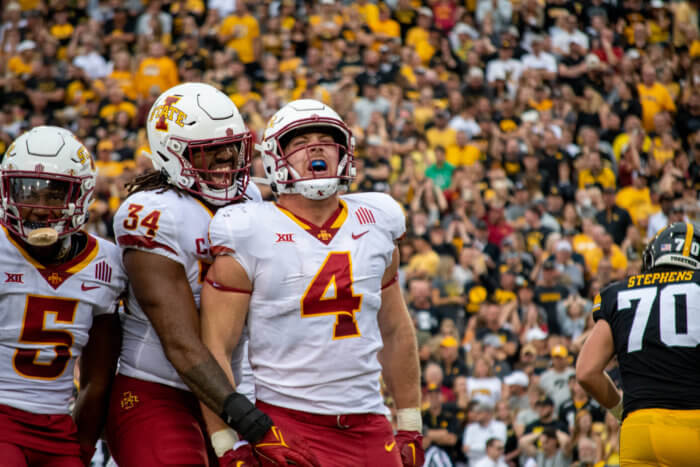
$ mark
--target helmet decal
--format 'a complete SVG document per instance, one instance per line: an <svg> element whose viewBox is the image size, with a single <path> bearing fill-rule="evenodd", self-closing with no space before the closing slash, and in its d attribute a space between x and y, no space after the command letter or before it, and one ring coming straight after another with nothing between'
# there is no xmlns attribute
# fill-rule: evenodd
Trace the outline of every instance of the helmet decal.
<svg viewBox="0 0 700 467"><path fill-rule="evenodd" d="M156 107L152 110L149 120L157 119L155 126L155 129L168 132L168 121L175 122L179 127L184 127L184 120L187 116L185 113L173 106L180 100L180 96L167 96L165 99L163 104Z"/></svg>

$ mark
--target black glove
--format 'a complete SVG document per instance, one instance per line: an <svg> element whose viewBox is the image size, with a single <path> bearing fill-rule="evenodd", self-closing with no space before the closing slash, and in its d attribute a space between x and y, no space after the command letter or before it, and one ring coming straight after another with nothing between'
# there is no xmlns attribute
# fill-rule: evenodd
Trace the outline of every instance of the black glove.
<svg viewBox="0 0 700 467"><path fill-rule="evenodd" d="M257 408L242 394L235 392L226 397L221 418L243 438L253 444L258 443L273 425L273 421L263 412Z"/></svg>

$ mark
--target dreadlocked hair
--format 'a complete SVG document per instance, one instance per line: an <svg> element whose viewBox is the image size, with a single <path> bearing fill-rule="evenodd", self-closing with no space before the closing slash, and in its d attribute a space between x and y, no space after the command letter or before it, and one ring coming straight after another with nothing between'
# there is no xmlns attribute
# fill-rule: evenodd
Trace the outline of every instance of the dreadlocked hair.
<svg viewBox="0 0 700 467"><path fill-rule="evenodd" d="M143 191L155 191L159 194L172 189L181 194L179 189L168 182L168 174L164 171L150 170L142 174L135 176L131 181L126 184L127 194L131 194Z"/></svg>

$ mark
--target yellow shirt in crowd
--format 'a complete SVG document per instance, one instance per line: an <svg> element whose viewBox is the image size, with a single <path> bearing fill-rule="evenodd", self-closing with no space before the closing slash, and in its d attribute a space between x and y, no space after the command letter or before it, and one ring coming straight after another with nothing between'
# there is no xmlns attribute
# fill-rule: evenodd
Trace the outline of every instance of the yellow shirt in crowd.
<svg viewBox="0 0 700 467"><path fill-rule="evenodd" d="M439 262L439 255L434 251L432 250L423 254L417 253L412 256L407 266L406 272L414 273L421 271L432 277L436 275Z"/></svg>
<svg viewBox="0 0 700 467"><path fill-rule="evenodd" d="M363 17L365 24L369 25L374 23L378 21L379 15L379 9L377 5L368 1L365 5L359 5L353 2L352 8L359 12L359 14Z"/></svg>
<svg viewBox="0 0 700 467"><path fill-rule="evenodd" d="M134 100L137 98L137 92L135 84L135 75L130 71L124 71L114 70L108 77L108 79L114 80L124 93L129 99Z"/></svg>
<svg viewBox="0 0 700 467"><path fill-rule="evenodd" d="M9 70L13 73L17 75L27 74L31 73L32 69L31 63L25 63L20 56L13 56L8 62L7 66Z"/></svg>
<svg viewBox="0 0 700 467"><path fill-rule="evenodd" d="M480 159L481 153L478 147L468 144L463 147L459 147L456 143L446 148L446 160L455 167L462 166L471 166Z"/></svg>
<svg viewBox="0 0 700 467"><path fill-rule="evenodd" d="M583 254L586 265L592 275L596 275L598 271L598 267L601 259L605 256L601 247L590 249ZM627 257L617 245L613 244L611 248L610 262L614 271L626 271L627 267Z"/></svg>
<svg viewBox="0 0 700 467"><path fill-rule="evenodd" d="M251 100L260 101L262 97L257 93L253 92L249 92L244 94L236 93L231 95L230 97L236 106L237 108L241 109L247 102Z"/></svg>
<svg viewBox="0 0 700 467"><path fill-rule="evenodd" d="M223 20L219 29L219 35L226 36L236 33L235 37L229 40L225 46L236 51L239 59L242 63L247 64L255 61L255 49L254 44L255 40L260 34L258 20L253 16L249 14L242 17L234 15L228 16Z"/></svg>
<svg viewBox="0 0 700 467"><path fill-rule="evenodd" d="M589 185L592 185L598 183L604 188L616 188L616 178L614 173L609 167L604 167L598 175L594 175L590 170L586 169L579 171L579 189L582 189Z"/></svg>
<svg viewBox="0 0 700 467"><path fill-rule="evenodd" d="M175 62L168 57L164 57L156 58L150 57L142 60L139 67L136 84L139 95L143 97L147 96L152 86L158 86L160 93L179 83L177 68Z"/></svg>
<svg viewBox="0 0 700 467"><path fill-rule="evenodd" d="M619 190L616 196L616 204L628 211L634 224L638 225L640 220L646 218L656 211L651 200L649 188L638 189L633 186L627 186Z"/></svg>
<svg viewBox="0 0 700 467"><path fill-rule="evenodd" d="M448 147L456 144L456 130L450 127L446 127L445 129L441 130L436 127L432 127L426 131L426 137L431 148L434 148L439 145L446 149Z"/></svg>
<svg viewBox="0 0 700 467"><path fill-rule="evenodd" d="M664 110L672 112L676 112L676 107L667 88L663 84L656 82L650 88L641 83L637 86L640 101L642 108L642 120L645 130L649 132L654 130L653 118L659 112Z"/></svg>
<svg viewBox="0 0 700 467"><path fill-rule="evenodd" d="M397 21L391 19L383 20L378 20L370 24L370 28L374 34L382 34L389 37L394 38L400 37L400 27Z"/></svg>
<svg viewBox="0 0 700 467"><path fill-rule="evenodd" d="M100 117L106 120L110 120L114 118L119 112L126 112L130 118L135 118L137 110L136 106L132 103L127 101L123 101L118 104L108 104L101 108L99 112Z"/></svg>

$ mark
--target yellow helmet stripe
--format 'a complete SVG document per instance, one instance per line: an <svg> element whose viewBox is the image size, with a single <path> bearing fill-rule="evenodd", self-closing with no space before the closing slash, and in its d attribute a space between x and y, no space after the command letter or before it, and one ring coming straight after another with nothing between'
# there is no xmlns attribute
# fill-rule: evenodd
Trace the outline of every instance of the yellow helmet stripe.
<svg viewBox="0 0 700 467"><path fill-rule="evenodd" d="M682 253L683 256L689 256L691 247L691 243L693 238L694 232L694 226L690 223L686 223L686 233L684 245Z"/></svg>

